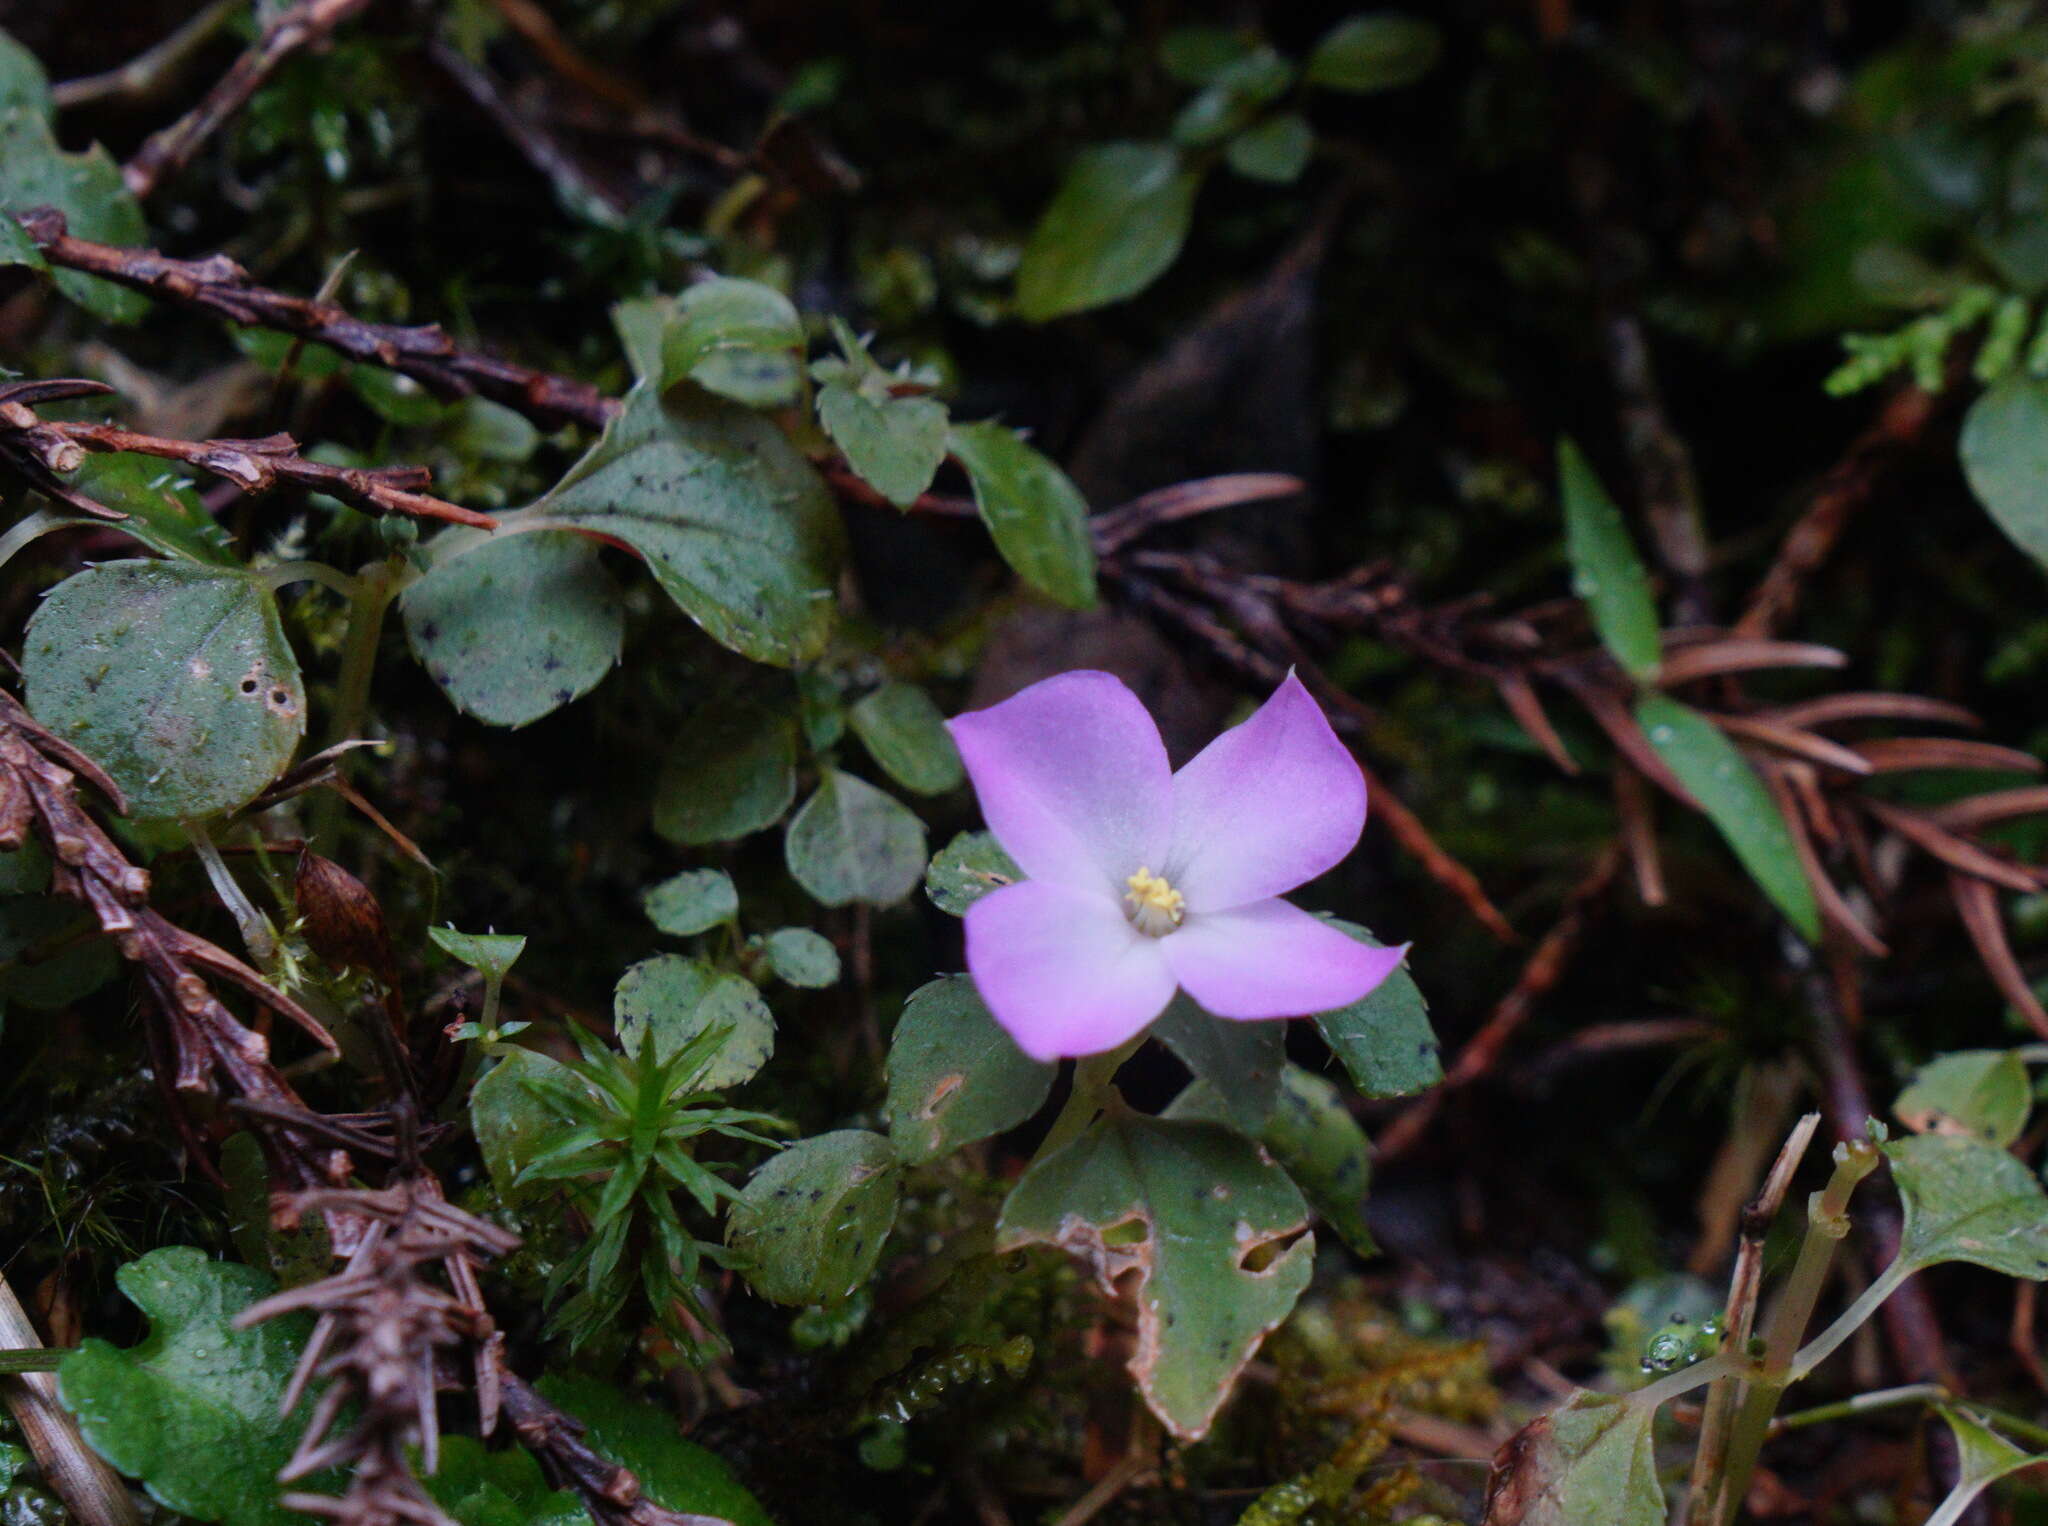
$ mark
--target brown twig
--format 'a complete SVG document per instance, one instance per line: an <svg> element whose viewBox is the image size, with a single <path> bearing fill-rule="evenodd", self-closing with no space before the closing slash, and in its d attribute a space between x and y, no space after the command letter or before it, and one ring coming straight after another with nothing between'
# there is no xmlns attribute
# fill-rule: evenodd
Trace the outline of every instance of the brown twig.
<svg viewBox="0 0 2048 1526"><path fill-rule="evenodd" d="M501 1367L503 1411L519 1441L538 1457L548 1478L559 1487L573 1488L599 1526L732 1526L721 1518L669 1510L646 1498L634 1473L588 1446L583 1424L549 1402L522 1378Z"/></svg>
<svg viewBox="0 0 2048 1526"><path fill-rule="evenodd" d="M151 136L123 168L123 181L137 199L146 199L164 178L180 170L203 143L231 118L291 54L323 43L336 27L367 6L370 0L301 0L275 19L195 107L175 123Z"/></svg>
<svg viewBox="0 0 2048 1526"><path fill-rule="evenodd" d="M161 91L167 79L244 8L244 0L214 0L158 43L116 68L93 75L56 82L51 89L52 104L61 111L110 99L143 100Z"/></svg>

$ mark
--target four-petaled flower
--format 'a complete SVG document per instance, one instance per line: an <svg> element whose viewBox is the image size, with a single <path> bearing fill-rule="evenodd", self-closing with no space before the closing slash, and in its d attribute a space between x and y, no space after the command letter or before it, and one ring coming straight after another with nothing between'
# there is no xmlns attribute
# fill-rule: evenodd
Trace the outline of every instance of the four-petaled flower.
<svg viewBox="0 0 2048 1526"><path fill-rule="evenodd" d="M1340 863L1360 836L1366 813L1364 776L1312 697L1292 674L1259 710L1174 773L1154 721L1131 690L1107 672L1074 671L1043 680L995 706L957 716L949 725L991 830L1027 878L982 897L967 912L968 969L991 1012L1027 1054L1043 1061L1110 1050L1146 1028L1182 987L1209 1013L1235 1020L1315 1015L1367 994L1401 963L1405 949L1371 947L1277 897Z"/></svg>

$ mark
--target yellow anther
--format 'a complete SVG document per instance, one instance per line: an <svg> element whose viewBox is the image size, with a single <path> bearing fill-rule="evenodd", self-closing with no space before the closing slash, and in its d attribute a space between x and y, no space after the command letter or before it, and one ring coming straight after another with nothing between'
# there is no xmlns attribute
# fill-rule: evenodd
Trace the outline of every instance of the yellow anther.
<svg viewBox="0 0 2048 1526"><path fill-rule="evenodd" d="M1154 875L1148 867L1142 867L1128 878L1125 899L1131 907L1130 919L1140 931L1154 937L1163 936L1181 923L1185 914L1184 896L1163 877Z"/></svg>

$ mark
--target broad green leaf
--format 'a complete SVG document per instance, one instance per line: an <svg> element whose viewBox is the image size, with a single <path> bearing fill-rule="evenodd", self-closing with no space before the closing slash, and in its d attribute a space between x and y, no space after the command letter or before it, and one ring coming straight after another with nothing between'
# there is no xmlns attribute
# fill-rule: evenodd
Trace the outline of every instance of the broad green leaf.
<svg viewBox="0 0 2048 1526"><path fill-rule="evenodd" d="M258 579L239 571L149 559L101 563L57 585L30 621L22 663L30 711L60 737L94 757L123 790L137 819L200 819L239 807L259 793L287 766L304 731L305 698L296 661L283 633L274 598Z"/></svg>
<svg viewBox="0 0 2048 1526"><path fill-rule="evenodd" d="M1919 1070L1894 1103L1894 1114L1915 1133L1967 1133L2008 1148L2022 1133L2033 1104L2033 1091L2024 1059L2018 1051L1972 1050L1944 1054Z"/></svg>
<svg viewBox="0 0 2048 1526"><path fill-rule="evenodd" d="M769 286L743 279L717 277L686 287L676 298L629 305L651 309L659 355L658 374L646 352L635 356L635 368L642 376L657 375L656 385L664 389L685 378L708 390L752 407L771 407L793 400L799 388L804 333L801 318L786 296ZM629 333L629 350L636 343Z"/></svg>
<svg viewBox="0 0 2048 1526"><path fill-rule="evenodd" d="M738 896L730 877L721 870L684 870L643 893L642 906L650 921L662 931L675 936L692 936L731 920L738 914Z"/></svg>
<svg viewBox="0 0 2048 1526"><path fill-rule="evenodd" d="M1279 1101L1285 1054L1285 1026L1278 1021L1233 1021L1214 1017L1183 993L1174 998L1156 1020L1152 1031L1196 1077L1220 1088L1234 1126L1251 1137L1258 1137L1270 1120Z"/></svg>
<svg viewBox="0 0 2048 1526"><path fill-rule="evenodd" d="M1675 776L1695 798L1751 876L1792 925L1810 942L1820 937L1819 914L1812 887L1804 871L1789 830L1768 789L1734 744L1702 714L1660 693L1645 693L1636 700L1635 717L1651 744Z"/></svg>
<svg viewBox="0 0 2048 1526"><path fill-rule="evenodd" d="M925 396L890 397L885 390L873 397L866 389L834 381L820 388L816 402L819 419L829 437L839 446L852 470L899 508L909 508L930 486L946 454L949 420L945 404Z"/></svg>
<svg viewBox="0 0 2048 1526"><path fill-rule="evenodd" d="M1160 44L1160 62L1167 75L1178 83L1193 86L1207 85L1228 66L1247 55L1258 44L1243 29L1211 24L1193 24L1176 28L1165 35Z"/></svg>
<svg viewBox="0 0 2048 1526"><path fill-rule="evenodd" d="M841 966L838 952L830 940L810 929L790 927L776 930L767 935L762 945L769 967L778 978L799 988L820 989L836 984L840 977Z"/></svg>
<svg viewBox="0 0 2048 1526"><path fill-rule="evenodd" d="M760 1296L787 1305L838 1303L859 1291L874 1270L895 1217L901 1166L887 1139L863 1130L839 1130L800 1140L759 1166L727 1216L726 1241L737 1267Z"/></svg>
<svg viewBox="0 0 2048 1526"><path fill-rule="evenodd" d="M970 1142L1001 1133L1035 1115L1048 1096L1058 1067L1028 1058L990 1014L968 975L954 975L930 982L911 995L893 1032L887 1064L890 1138L903 1162L914 1165L940 1157Z"/></svg>
<svg viewBox="0 0 2048 1526"><path fill-rule="evenodd" d="M1315 135L1306 118L1297 113L1280 113L1231 137L1225 151L1225 161L1233 171L1249 179L1276 184L1291 184L1306 170L1314 152Z"/></svg>
<svg viewBox="0 0 2048 1526"><path fill-rule="evenodd" d="M0 895L0 1005L15 1004L38 1010L56 1010L67 1006L114 979L122 962L111 938L102 935L92 914L70 899L38 894Z"/></svg>
<svg viewBox="0 0 2048 1526"><path fill-rule="evenodd" d="M1016 308L1025 321L1039 322L1118 301L1142 291L1174 263L1186 238L1202 173L1172 143L1120 142L1083 149L1030 236L1017 275Z"/></svg>
<svg viewBox="0 0 2048 1526"><path fill-rule="evenodd" d="M833 590L842 550L843 527L826 486L780 428L745 407L684 386L659 399L644 381L628 395L624 410L570 472L529 511L534 523L612 537L642 555L665 592L716 641L754 660L785 666L818 653L834 616Z"/></svg>
<svg viewBox="0 0 2048 1526"><path fill-rule="evenodd" d="M785 835L785 860L792 875L806 891L825 906L841 906L856 903L884 906L896 904L917 887L926 863L927 851L923 822L903 804L865 781L837 770L826 769L818 789L793 818Z"/></svg>
<svg viewBox="0 0 2048 1526"><path fill-rule="evenodd" d="M1171 132L1175 142L1189 148L1207 147L1249 125L1260 109L1285 94L1294 79L1294 67L1272 48L1261 45L1225 66L1178 112Z"/></svg>
<svg viewBox="0 0 2048 1526"><path fill-rule="evenodd" d="M1666 1511L1655 1463L1652 1429L1655 1409L1630 1404L1625 1397L1581 1390L1560 1406L1522 1428L1502 1452L1507 1464L1497 1469L1489 1491L1487 1519L1517 1526L1663 1526Z"/></svg>
<svg viewBox="0 0 2048 1526"><path fill-rule="evenodd" d="M1336 25L1316 46L1307 63L1306 78L1313 85L1353 93L1378 91L1409 84L1425 75L1434 65L1442 48L1438 27L1422 19L1390 12L1356 15Z"/></svg>
<svg viewBox="0 0 2048 1526"><path fill-rule="evenodd" d="M963 916L975 900L1023 877L1020 869L987 831L966 831L958 834L932 859L926 874L926 893L937 907L955 917Z"/></svg>
<svg viewBox="0 0 2048 1526"><path fill-rule="evenodd" d="M1345 1066L1360 1092L1369 1099L1413 1095L1443 1080L1437 1040L1429 1021L1427 1004L1411 974L1404 968L1395 970L1376 989L1354 1003L1314 1018L1321 1036ZM1357 940L1376 946L1385 946L1362 927L1332 918L1332 924Z"/></svg>
<svg viewBox="0 0 2048 1526"><path fill-rule="evenodd" d="M1561 440L1558 447L1561 497L1566 521L1566 547L1573 573L1573 590L1587 605L1602 643L1627 672L1642 681L1653 678L1661 662L1660 622L1646 571L1618 509L1587 460L1571 440Z"/></svg>
<svg viewBox="0 0 2048 1526"><path fill-rule="evenodd" d="M90 455L70 479L70 484L88 497L130 516L112 526L166 556L221 566L240 566L227 533L208 510L188 479L162 461L150 457L122 453Z"/></svg>
<svg viewBox="0 0 2048 1526"><path fill-rule="evenodd" d="M188 1517L229 1526L302 1526L303 1518L280 1505L276 1475L293 1453L310 1403L287 1416L279 1413L280 1399L313 1323L309 1315L291 1314L244 1331L233 1328L233 1316L276 1289L270 1277L245 1266L211 1261L196 1247L160 1248L118 1269L115 1282L151 1322L148 1335L126 1351L91 1337L66 1359L59 1373L60 1396L94 1449L120 1472L141 1480L153 1498ZM319 1493L338 1482L332 1474L301 1481L297 1487Z"/></svg>
<svg viewBox="0 0 2048 1526"><path fill-rule="evenodd" d="M519 1175L562 1127L563 1120L529 1083L546 1078L569 1081L574 1074L553 1059L536 1051L512 1048L491 1067L471 1089L468 1104L471 1128L493 1184L504 1201L512 1202L529 1190L517 1184Z"/></svg>
<svg viewBox="0 0 2048 1526"><path fill-rule="evenodd" d="M963 783L964 771L957 750L945 726L945 717L922 687L894 680L871 692L851 708L848 718L855 733L884 770L902 787L927 796L943 793Z"/></svg>
<svg viewBox="0 0 2048 1526"><path fill-rule="evenodd" d="M421 1480L433 1500L461 1526L587 1526L590 1520L580 1499L571 1491L550 1489L533 1455L518 1447L490 1451L471 1436L443 1435L439 1444L439 1469Z"/></svg>
<svg viewBox="0 0 2048 1526"><path fill-rule="evenodd" d="M673 843L686 846L734 840L774 824L788 810L795 793L796 736L793 724L787 716L737 704L712 704L695 711L674 724L674 742L657 777L653 801L653 825L656 832Z"/></svg>
<svg viewBox="0 0 2048 1526"><path fill-rule="evenodd" d="M2018 1278L2040 1280L2048 1276L2048 1197L2034 1173L2002 1148L1968 1136L1925 1134L1895 1140L1883 1146L1904 1206L1904 1222L1898 1259L1902 1265L1916 1269L1947 1261L1965 1261Z"/></svg>
<svg viewBox="0 0 2048 1526"><path fill-rule="evenodd" d="M1279 1101L1256 1137L1300 1189L1320 1218L1360 1256L1377 1255L1378 1249L1363 1211L1371 1177L1371 1145L1362 1129L1346 1108L1337 1085L1291 1063L1283 1069ZM1241 1129L1222 1087L1198 1078L1177 1096L1164 1115L1174 1120L1205 1121Z"/></svg>
<svg viewBox="0 0 2048 1526"><path fill-rule="evenodd" d="M428 937L439 949L493 981L502 981L524 951L527 941L524 935L462 933L451 927L428 927Z"/></svg>
<svg viewBox="0 0 2048 1526"><path fill-rule="evenodd" d="M31 1454L23 1447L8 1443L0 1443L0 1493L9 1490L18 1476L26 1472L32 1461Z"/></svg>
<svg viewBox="0 0 2048 1526"><path fill-rule="evenodd" d="M1959 455L1968 484L2003 532L2034 561L2048 567L2048 380L2015 371L1986 390L1969 408L1959 439Z"/></svg>
<svg viewBox="0 0 2048 1526"><path fill-rule="evenodd" d="M998 1221L998 1250L1044 1242L1080 1258L1112 1296L1126 1274L1135 1274L1139 1334L1130 1369L1152 1411L1175 1436L1188 1441L1202 1436L1265 1336L1286 1317L1310 1277L1313 1248L1307 1205L1286 1175L1236 1132L1213 1124L1173 1122L1128 1113L1098 1118L1080 1138L1036 1163L1014 1187ZM1277 1252L1254 1270L1247 1262L1265 1252Z"/></svg>
<svg viewBox="0 0 2048 1526"><path fill-rule="evenodd" d="M657 1059L666 1060L693 1038L709 1029L729 1029L698 1086L709 1091L735 1087L752 1078L773 1054L775 1037L774 1019L753 984L739 975L723 972L705 962L667 953L631 966L620 979L614 992L614 1010L620 1044L629 1053L635 1053L651 1034Z"/></svg>
<svg viewBox="0 0 2048 1526"><path fill-rule="evenodd" d="M2029 1454L1952 1406L1937 1406L1955 1438L1960 1464L1960 1476L1949 1495L1923 1526L1951 1526L1962 1517L1970 1503L1992 1484L2016 1471L2048 1461L2048 1456Z"/></svg>
<svg viewBox="0 0 2048 1526"><path fill-rule="evenodd" d="M401 609L411 651L455 706L492 725L516 727L535 721L592 689L619 658L623 632L622 600L616 584L600 563L597 545L584 537L560 531L498 536L458 528L436 539L431 569L401 595Z"/></svg>
<svg viewBox="0 0 2048 1526"><path fill-rule="evenodd" d="M47 115L53 110L53 101L44 69L35 55L5 30L0 30L0 111L22 107Z"/></svg>
<svg viewBox="0 0 2048 1526"><path fill-rule="evenodd" d="M674 1417L644 1398L628 1395L596 1379L551 1373L535 1384L541 1395L588 1426L591 1446L632 1470L649 1498L665 1509L707 1516L741 1526L774 1526L773 1520L718 1455L682 1436Z"/></svg>
<svg viewBox="0 0 2048 1526"><path fill-rule="evenodd" d="M1094 605L1096 564L1086 502L1063 470L1010 429L993 421L953 426L949 448L968 474L979 511L1005 561L1031 586L1069 608L1088 608Z"/></svg>

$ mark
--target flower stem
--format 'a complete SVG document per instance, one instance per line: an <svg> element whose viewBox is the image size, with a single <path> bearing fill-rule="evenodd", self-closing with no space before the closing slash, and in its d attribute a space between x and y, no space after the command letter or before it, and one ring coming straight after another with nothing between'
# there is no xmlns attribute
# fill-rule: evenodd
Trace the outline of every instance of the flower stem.
<svg viewBox="0 0 2048 1526"><path fill-rule="evenodd" d="M1068 1098L1026 1169L1049 1157L1078 1137L1116 1094L1112 1079L1122 1065L1144 1042L1146 1034L1142 1032L1117 1048L1100 1054L1084 1057L1076 1061Z"/></svg>
<svg viewBox="0 0 2048 1526"><path fill-rule="evenodd" d="M370 690L385 615L401 586L404 563L394 558L365 566L357 576L350 596L346 638L327 740L329 746L353 739L365 724ZM330 839L338 823L342 803L340 796L328 791L313 806L311 836L316 839ZM335 768L345 768L345 758L337 758Z"/></svg>

